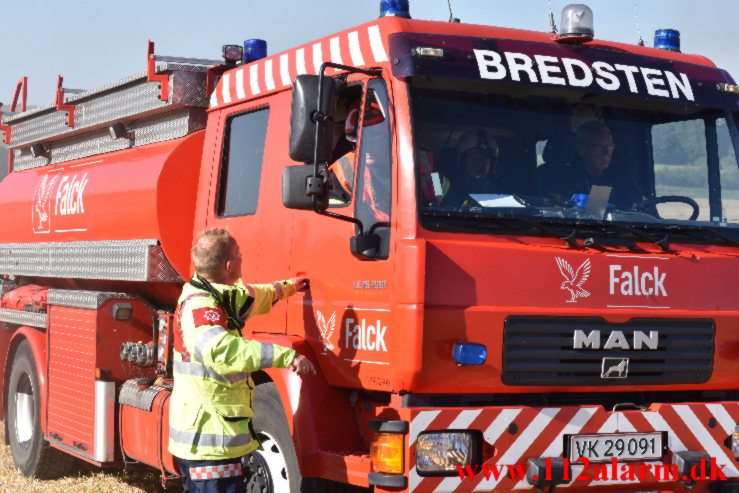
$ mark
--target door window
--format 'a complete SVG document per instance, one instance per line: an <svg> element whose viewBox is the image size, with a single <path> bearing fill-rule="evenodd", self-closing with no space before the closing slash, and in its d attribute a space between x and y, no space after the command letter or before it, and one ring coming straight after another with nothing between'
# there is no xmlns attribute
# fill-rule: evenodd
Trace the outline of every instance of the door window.
<svg viewBox="0 0 739 493"><path fill-rule="evenodd" d="M269 110L267 108L247 113L243 113L229 118L226 124L221 168L218 213L219 217L229 217L249 215L255 214L257 208L264 151L269 114Z"/></svg>

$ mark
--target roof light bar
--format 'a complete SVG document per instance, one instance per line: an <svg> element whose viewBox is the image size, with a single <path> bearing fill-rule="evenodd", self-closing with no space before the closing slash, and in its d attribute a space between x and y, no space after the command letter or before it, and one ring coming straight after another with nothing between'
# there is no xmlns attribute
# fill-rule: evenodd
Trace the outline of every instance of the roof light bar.
<svg viewBox="0 0 739 493"><path fill-rule="evenodd" d="M654 44L654 48L667 50L676 52L680 52L680 31L673 29L660 29L655 31Z"/></svg>
<svg viewBox="0 0 739 493"><path fill-rule="evenodd" d="M409 4L409 0L381 0L380 5L380 17L391 16L406 18L410 18Z"/></svg>
<svg viewBox="0 0 739 493"><path fill-rule="evenodd" d="M243 48L243 60L248 63L254 61L266 58L267 54L267 41L260 39L249 39L244 41Z"/></svg>

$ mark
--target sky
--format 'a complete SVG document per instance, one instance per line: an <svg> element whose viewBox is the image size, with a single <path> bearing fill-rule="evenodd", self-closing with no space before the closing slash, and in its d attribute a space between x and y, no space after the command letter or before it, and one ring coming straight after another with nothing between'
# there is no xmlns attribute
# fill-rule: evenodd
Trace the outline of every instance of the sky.
<svg viewBox="0 0 739 493"><path fill-rule="evenodd" d="M236 44L250 38L266 39L270 55L373 19L378 16L380 0L243 0L239 1L165 0L0 0L0 101L10 104L16 83L21 76L28 76L28 103L44 106L53 102L57 74L63 75L65 88L90 89L145 70L147 39L155 41L157 54L198 58L219 59L222 44ZM635 44L638 40L636 10L642 38L651 46L655 29L672 28L681 30L683 52L705 55L739 80L739 0L704 0L700 3L690 0L589 0L584 2L593 9L596 38ZM544 31L549 31L549 3L559 25L561 9L570 2L557 0L450 0L454 16L463 22ZM448 0L410 0L411 15L418 19L449 20Z"/></svg>

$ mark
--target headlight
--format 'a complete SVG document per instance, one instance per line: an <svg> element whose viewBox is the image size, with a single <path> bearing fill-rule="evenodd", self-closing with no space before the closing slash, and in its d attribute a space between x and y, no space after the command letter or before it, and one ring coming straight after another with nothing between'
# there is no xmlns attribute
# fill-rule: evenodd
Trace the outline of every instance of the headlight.
<svg viewBox="0 0 739 493"><path fill-rule="evenodd" d="M735 459L739 460L739 424L737 424L734 431L731 436L731 449L734 455Z"/></svg>
<svg viewBox="0 0 739 493"><path fill-rule="evenodd" d="M478 441L476 435L471 432L453 432L432 432L420 434L417 439L416 450L416 465L419 475L458 475L457 465L471 465L478 455Z"/></svg>

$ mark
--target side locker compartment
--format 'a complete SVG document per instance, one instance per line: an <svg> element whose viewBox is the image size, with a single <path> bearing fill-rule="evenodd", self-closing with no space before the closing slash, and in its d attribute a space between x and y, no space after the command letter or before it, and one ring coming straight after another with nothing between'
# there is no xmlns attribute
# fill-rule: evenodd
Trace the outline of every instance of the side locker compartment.
<svg viewBox="0 0 739 493"><path fill-rule="evenodd" d="M134 461L146 464L159 469L165 482L171 480L180 474L174 458L168 451L169 431L169 400L172 388L172 341L175 322L173 313L160 311L157 316L157 374L161 377L154 381L149 378L130 379L123 383L119 395L119 424L121 448L126 462Z"/></svg>
<svg viewBox="0 0 739 493"><path fill-rule="evenodd" d="M47 440L54 446L86 460L99 464L115 462L121 458L116 452L115 422L115 397L117 388L121 382L134 376L141 377L153 375L153 368L143 369L122 361L119 356L119 346L126 341L137 340L152 343L153 309L128 294L91 291L52 290L48 291L48 329L47 424Z"/></svg>

